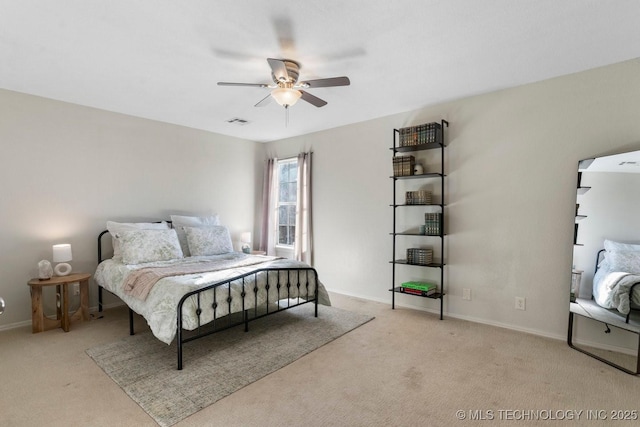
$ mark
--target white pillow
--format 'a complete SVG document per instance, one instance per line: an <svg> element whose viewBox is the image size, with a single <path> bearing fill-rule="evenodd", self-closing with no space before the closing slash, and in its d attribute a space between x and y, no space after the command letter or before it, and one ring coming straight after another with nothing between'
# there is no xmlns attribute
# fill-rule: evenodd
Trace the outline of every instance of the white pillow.
<svg viewBox="0 0 640 427"><path fill-rule="evenodd" d="M636 244L622 243L610 240L604 240L604 248L607 252L622 251L640 251L640 244Z"/></svg>
<svg viewBox="0 0 640 427"><path fill-rule="evenodd" d="M125 264L138 264L148 262L172 260L173 259L182 258L183 254L178 240L176 231L174 229L158 230L150 230L141 229L120 232L116 234L116 239L119 243L121 251L122 261Z"/></svg>
<svg viewBox="0 0 640 427"><path fill-rule="evenodd" d="M214 215L200 217L196 216L170 215L172 223L174 229L176 229L182 250L185 257L191 256L186 237L183 227L202 227L217 226L221 224L217 214L212 214Z"/></svg>
<svg viewBox="0 0 640 427"><path fill-rule="evenodd" d="M185 232L190 252L192 256L201 256L218 255L233 252L233 248L232 243L228 229L223 226L214 226L210 227L183 227Z"/></svg>
<svg viewBox="0 0 640 427"><path fill-rule="evenodd" d="M607 260L609 265L609 269L614 272L625 272L635 274L640 274L640 252L636 251L615 251L607 254Z"/></svg>
<svg viewBox="0 0 640 427"><path fill-rule="evenodd" d="M126 231L145 229L158 230L169 229L168 223L164 221L155 223L144 222L136 223L122 223L111 221L107 221L107 229L112 236L113 258L120 259L121 255L121 252L118 240L115 238L116 234Z"/></svg>

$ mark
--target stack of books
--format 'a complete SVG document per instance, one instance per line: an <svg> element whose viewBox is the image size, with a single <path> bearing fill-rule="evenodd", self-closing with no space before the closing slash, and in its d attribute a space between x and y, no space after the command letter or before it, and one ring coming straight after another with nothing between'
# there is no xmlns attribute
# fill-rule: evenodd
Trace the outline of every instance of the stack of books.
<svg viewBox="0 0 640 427"><path fill-rule="evenodd" d="M411 176L414 172L415 160L414 156L394 156L393 159L393 172L394 176Z"/></svg>
<svg viewBox="0 0 640 427"><path fill-rule="evenodd" d="M442 215L441 211L436 213L425 213L425 235L433 235L437 236L442 234Z"/></svg>
<svg viewBox="0 0 640 427"><path fill-rule="evenodd" d="M442 140L441 124L436 122L409 127L399 129L399 146L402 147L413 146L432 143L440 143Z"/></svg>
<svg viewBox="0 0 640 427"><path fill-rule="evenodd" d="M424 265L428 265L432 263L433 259L433 249L413 248L407 248L407 263L409 264Z"/></svg>
<svg viewBox="0 0 640 427"><path fill-rule="evenodd" d="M418 282L412 281L403 283L400 287L400 291L406 293L423 296L429 296L435 294L437 291L437 285L432 283L424 282Z"/></svg>
<svg viewBox="0 0 640 427"><path fill-rule="evenodd" d="M406 191L406 205L420 205L431 204L432 198L432 192L424 190L420 190L416 191Z"/></svg>

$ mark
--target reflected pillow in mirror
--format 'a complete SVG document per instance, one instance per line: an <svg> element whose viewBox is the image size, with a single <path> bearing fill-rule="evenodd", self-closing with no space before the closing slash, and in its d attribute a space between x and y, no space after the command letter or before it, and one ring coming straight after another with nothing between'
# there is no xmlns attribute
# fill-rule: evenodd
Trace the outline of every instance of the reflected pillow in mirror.
<svg viewBox="0 0 640 427"><path fill-rule="evenodd" d="M615 272L625 272L635 274L640 274L640 252L636 251L615 251L607 254L607 259L609 270Z"/></svg>
<svg viewBox="0 0 640 427"><path fill-rule="evenodd" d="M233 247L228 229L224 226L213 226L211 227L183 227L191 256L203 256L218 255L233 252Z"/></svg>
<svg viewBox="0 0 640 427"><path fill-rule="evenodd" d="M623 243L610 240L604 240L604 248L607 252L622 251L640 251L640 244Z"/></svg>

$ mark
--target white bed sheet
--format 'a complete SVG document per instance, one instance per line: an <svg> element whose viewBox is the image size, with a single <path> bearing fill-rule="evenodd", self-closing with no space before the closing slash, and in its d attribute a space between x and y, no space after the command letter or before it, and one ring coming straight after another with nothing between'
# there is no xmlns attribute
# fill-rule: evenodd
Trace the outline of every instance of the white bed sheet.
<svg viewBox="0 0 640 427"><path fill-rule="evenodd" d="M94 275L94 279L100 286L116 295L137 313L145 318L155 336L163 342L169 344L175 339L177 322L176 309L179 301L185 293L205 287L211 284L261 268L275 268L308 267L305 263L293 260L266 256L258 256L235 252L229 254L210 256L187 257L182 259L133 265L128 265L109 259L100 263ZM246 263L248 257L254 257L257 264L205 273L174 276L160 279L151 290L144 301L124 293L123 286L126 276L132 271L146 267L159 267L219 260L226 262L236 260L240 263ZM272 285L267 293L265 288L266 280L265 273L259 273L258 280L257 305L253 290L253 275L245 281L245 291L249 294L245 300L245 310L264 304L267 300L272 303L279 299L299 297L303 299L307 298L306 273L300 273L300 288L292 285L287 295L287 288L281 288L279 295L276 286ZM192 330L198 327L195 296L183 305L183 329ZM229 289L227 285L217 288L215 299L217 303L215 317L219 318L229 313L229 306L226 300L229 295ZM200 317L202 325L213 320L213 292L207 292L201 295L200 305L203 310ZM231 285L231 313L242 311L242 287L240 283ZM318 303L331 306L329 295L323 285L318 280ZM275 283L275 273L271 273L270 284ZM297 283L296 278L293 272L291 283ZM309 293L314 291L310 286Z"/></svg>
<svg viewBox="0 0 640 427"><path fill-rule="evenodd" d="M640 306L640 285L633 288L633 293L630 300L630 291L632 286L636 283L640 282L640 275L624 272L608 271L601 269L595 273L593 280L593 298L599 306L610 309L616 309L622 314L627 315L630 311L630 302Z"/></svg>

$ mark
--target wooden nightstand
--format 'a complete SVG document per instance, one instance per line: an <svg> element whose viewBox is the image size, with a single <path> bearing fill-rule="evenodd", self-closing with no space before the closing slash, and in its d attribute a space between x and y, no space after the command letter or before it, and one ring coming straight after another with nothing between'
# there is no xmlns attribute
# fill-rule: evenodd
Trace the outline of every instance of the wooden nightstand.
<svg viewBox="0 0 640 427"><path fill-rule="evenodd" d="M81 273L77 273L64 276L56 276L46 280L32 279L28 283L31 289L32 307L32 332L35 333L59 327L68 333L71 320L80 320L87 321L90 319L89 314L89 304L88 285L91 274ZM45 286L55 286L58 297L56 319L47 318L44 314L42 300L42 288ZM80 300L80 306L73 314L69 314L69 307L68 284L79 282Z"/></svg>
<svg viewBox="0 0 640 427"><path fill-rule="evenodd" d="M266 255L266 252L264 251L254 250L250 252L252 253L250 254L257 255Z"/></svg>

